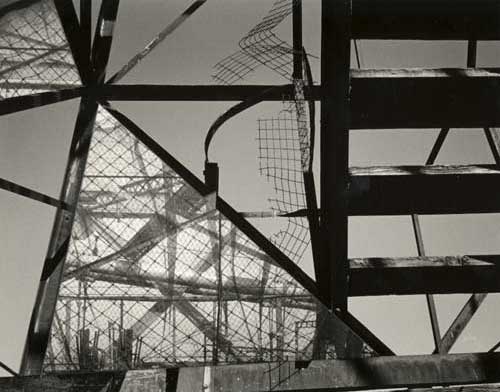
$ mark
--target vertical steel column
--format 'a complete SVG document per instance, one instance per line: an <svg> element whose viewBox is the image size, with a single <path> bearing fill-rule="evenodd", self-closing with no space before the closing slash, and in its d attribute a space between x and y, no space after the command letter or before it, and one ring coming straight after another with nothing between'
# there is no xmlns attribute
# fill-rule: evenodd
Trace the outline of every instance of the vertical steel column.
<svg viewBox="0 0 500 392"><path fill-rule="evenodd" d="M292 13L293 35L293 79L302 79L302 73L303 75L302 66L303 49L302 38L302 0L294 0L292 7Z"/></svg>
<svg viewBox="0 0 500 392"><path fill-rule="evenodd" d="M349 128L350 118L350 49L351 27L351 0L322 0L321 68L321 200L322 268L321 275L328 277L329 287L324 283L319 285L320 294L329 300L330 307L338 311L347 311L348 280L347 237L348 222L347 207Z"/></svg>
<svg viewBox="0 0 500 392"><path fill-rule="evenodd" d="M45 263L52 266L49 270L44 265L44 273L40 282L29 327L21 365L21 375L37 375L41 373L55 309L64 263L66 256L76 208L80 191L96 114L97 104L84 98L81 102L70 151L60 198L70 208L66 210L58 208L55 219ZM64 247L63 253L59 250Z"/></svg>

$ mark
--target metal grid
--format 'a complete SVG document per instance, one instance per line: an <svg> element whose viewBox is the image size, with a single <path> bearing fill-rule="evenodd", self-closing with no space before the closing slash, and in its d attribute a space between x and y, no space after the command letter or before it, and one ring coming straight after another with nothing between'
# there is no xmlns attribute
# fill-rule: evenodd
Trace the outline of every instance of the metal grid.
<svg viewBox="0 0 500 392"><path fill-rule="evenodd" d="M0 99L29 94L79 85L80 81L73 59L56 11L51 0L42 0L20 9L13 9L0 17Z"/></svg>
<svg viewBox="0 0 500 392"><path fill-rule="evenodd" d="M203 197L102 108L98 113L61 286L44 368L48 371L58 370L140 368L157 365L172 366L212 363L232 363L295 359L311 359L317 334L313 333L318 315L327 310L292 277L282 269L240 230L216 210L214 195ZM328 333L332 347L336 336L347 333L347 328L330 314L332 328ZM328 352L334 357L344 352L333 348Z"/></svg>
<svg viewBox="0 0 500 392"><path fill-rule="evenodd" d="M242 80L259 66L264 65L288 80L289 81L293 65L293 50L292 46L277 36L273 31L282 22L291 14L294 0L276 0L269 11L266 16L239 41L240 50L218 62L214 67L216 71L213 77L218 83L230 85Z"/></svg>

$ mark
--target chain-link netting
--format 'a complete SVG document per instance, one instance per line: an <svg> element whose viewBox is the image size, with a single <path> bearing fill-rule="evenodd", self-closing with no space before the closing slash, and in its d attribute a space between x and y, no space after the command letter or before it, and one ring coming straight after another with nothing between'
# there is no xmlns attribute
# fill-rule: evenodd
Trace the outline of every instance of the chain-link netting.
<svg viewBox="0 0 500 392"><path fill-rule="evenodd" d="M44 91L64 88L80 84L80 80L57 13L51 0L42 0L30 2L23 1L11 2L3 7L0 3L0 99L16 96L31 94Z"/></svg>
<svg viewBox="0 0 500 392"><path fill-rule="evenodd" d="M215 208L215 198L211 195L204 197L101 107L98 113L61 286L48 349L44 365L46 370L141 368L155 366L176 366L209 363L231 363L312 358L318 336L316 325L319 314L327 314L326 309L244 233ZM335 346L335 338L349 332L343 324L328 313L329 327L326 334L331 356L346 356L344 348Z"/></svg>

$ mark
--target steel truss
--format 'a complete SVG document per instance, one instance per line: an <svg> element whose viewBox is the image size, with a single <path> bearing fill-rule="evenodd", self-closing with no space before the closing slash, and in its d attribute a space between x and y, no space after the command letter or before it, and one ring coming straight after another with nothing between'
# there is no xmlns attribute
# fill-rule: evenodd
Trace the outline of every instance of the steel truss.
<svg viewBox="0 0 500 392"><path fill-rule="evenodd" d="M0 75L10 75L0 82L0 114L13 113L74 98L81 99L60 200L0 179L1 188L58 208L28 334L21 371L24 376L53 372L53 385L83 385L78 375L57 375L57 371L116 370L96 376L95 386L109 385L118 389L128 379L152 377L161 388L217 386L218 390L329 390L443 386L484 383L483 389L499 389L490 383L500 382L498 353L446 355L489 292L500 292L498 255L426 257L417 214L432 213L500 212L500 203L492 196L500 173L499 136L494 127L500 126L500 70L475 68L476 40L498 39L499 4L488 0L460 2L451 14L446 0L431 4L410 1L402 10L395 0L379 0L381 15L367 0L322 0L322 84L304 86L304 99L321 102L321 205L315 253L316 281L311 280L299 267L208 187L109 102L122 100L141 101L245 101L273 88L264 100L279 101L294 94L294 83L277 86L242 85L218 86L113 85L155 47L156 43L133 59L106 83L105 79L119 0L103 1L92 46L90 1L82 0L79 20L71 1L15 1L0 10L0 21L6 46L19 41L33 46L22 50L30 54L1 64ZM437 355L398 357L348 312L347 299L351 295L427 294ZM461 39L469 41L467 70L352 70L350 62L351 39ZM424 167L348 168L349 130L400 128L443 128ZM347 259L347 216L374 214L412 214L419 254L417 258ZM483 127L497 164L489 167L431 167L451 127ZM60 35L54 42L22 35L28 30L1 25L17 12L37 14L40 10L59 17L48 26ZM444 336L440 333L431 293L474 293ZM291 1L294 26L291 68L295 79L302 75L303 57L300 0ZM407 200L414 190L433 186L444 196ZM123 369L155 366L159 364L179 369L123 374ZM1 382L14 390L39 383L28 377ZM196 1L177 21L183 22L205 2ZM156 39L164 39L177 26L170 26ZM47 70L58 69L57 77L45 77ZM158 336L158 324L163 323L164 332ZM389 11L401 16L397 24ZM156 264L161 255L165 265ZM378 355L378 358L350 359ZM412 20L418 9L419 20ZM183 368L203 364L207 367Z"/></svg>

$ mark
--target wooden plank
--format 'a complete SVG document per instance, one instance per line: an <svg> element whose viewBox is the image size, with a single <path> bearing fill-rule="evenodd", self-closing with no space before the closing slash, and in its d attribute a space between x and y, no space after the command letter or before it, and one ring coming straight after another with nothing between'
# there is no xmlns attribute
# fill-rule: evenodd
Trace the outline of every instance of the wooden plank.
<svg viewBox="0 0 500 392"><path fill-rule="evenodd" d="M494 165L448 166L435 165L431 166L363 167L354 167L350 169L350 186L348 190L350 215L404 215L413 213L422 214L447 214L500 212L500 200L497 195L500 190L500 170Z"/></svg>
<svg viewBox="0 0 500 392"><path fill-rule="evenodd" d="M500 353L481 353L479 354L429 355L413 356L394 356L347 360L314 360L309 363L289 362L218 366L210 367L210 383L214 391L238 391L242 392L273 391L327 391L392 388L407 387L411 388L488 383L496 383L500 381ZM183 368L179 374L179 385L183 384L185 379L195 378L199 368Z"/></svg>
<svg viewBox="0 0 500 392"><path fill-rule="evenodd" d="M500 3L495 0L408 0L404 1L392 0L353 0L352 5L353 11L353 37L359 39L401 39L466 40L470 39L485 40L500 40Z"/></svg>
<svg viewBox="0 0 500 392"><path fill-rule="evenodd" d="M348 272L347 253L347 200L345 192L347 188L348 172L349 140L350 106L349 107L350 90L351 5L349 0L332 1L322 0L321 67L321 91L320 136L321 143L320 152L321 175L320 179L321 199L320 215L321 229L321 275L326 277L324 281L319 282L320 295L328 301L331 308L343 311L347 310L347 276Z"/></svg>
<svg viewBox="0 0 500 392"><path fill-rule="evenodd" d="M393 258L378 258L350 259L350 270L349 275L350 281L349 296L384 295L436 294L500 292L500 255L473 255L469 256L448 256Z"/></svg>

